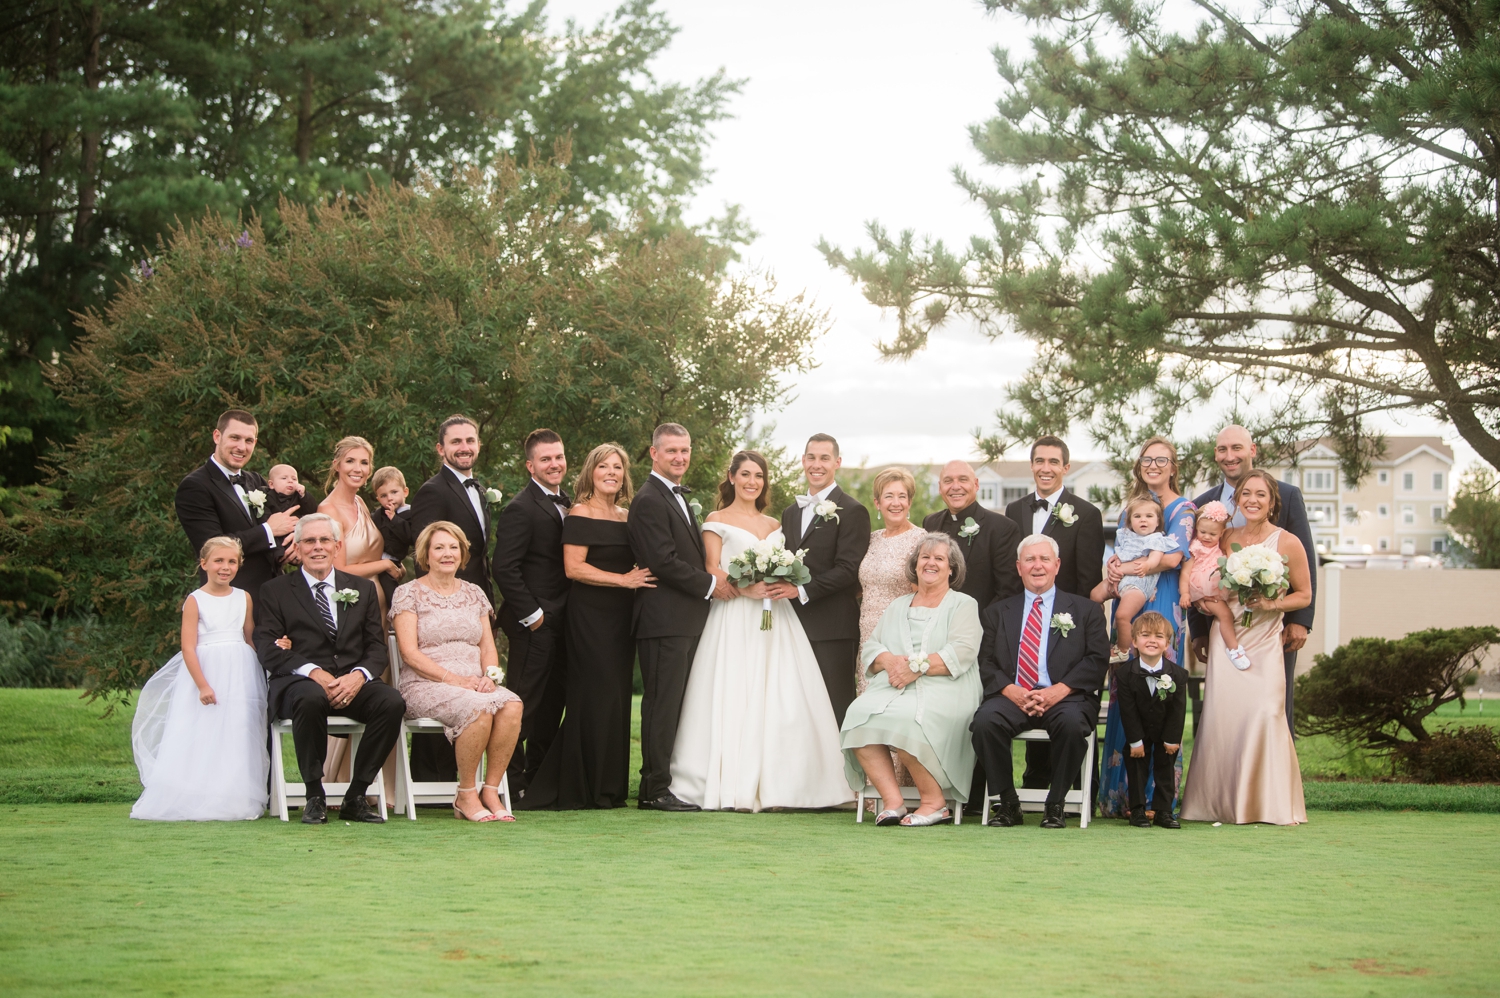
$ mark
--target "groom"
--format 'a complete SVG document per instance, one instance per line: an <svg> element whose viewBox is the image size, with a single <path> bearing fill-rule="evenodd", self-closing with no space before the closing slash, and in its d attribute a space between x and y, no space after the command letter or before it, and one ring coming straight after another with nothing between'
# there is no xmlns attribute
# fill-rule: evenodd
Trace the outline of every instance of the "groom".
<svg viewBox="0 0 1500 998"><path fill-rule="evenodd" d="M642 762L638 807L671 812L698 811L698 807L670 793L670 763L688 677L713 598L734 599L734 588L707 571L699 521L687 498L691 491L680 483L690 464L691 440L688 431L677 423L663 423L654 430L650 451L652 470L631 504L626 525L637 565L648 568L657 581L655 588L637 589L632 615L643 685L640 726Z"/></svg>
<svg viewBox="0 0 1500 998"><path fill-rule="evenodd" d="M336 713L364 723L365 727L339 817L348 822L384 823L385 817L370 806L364 794L400 735L405 706L400 694L378 678L387 668L387 654L376 586L369 580L333 569L333 561L341 546L341 528L333 518L319 512L299 519L293 535L302 570L280 576L263 585L258 600L254 636L257 655L269 674L268 704L274 717L291 720L298 765L306 788L302 824L327 824L327 813L322 778L327 745L327 717ZM284 635L290 639L290 651L275 642Z"/></svg>
<svg viewBox="0 0 1500 998"><path fill-rule="evenodd" d="M779 583L768 587L772 599L791 599L811 645L839 727L855 697L854 670L859 638L859 568L869 546L871 520L864 505L841 491L834 478L842 463L838 442L829 434L817 433L808 439L801 461L809 490L783 512L781 523L787 547L792 550L807 549L804 563L812 575L805 587Z"/></svg>

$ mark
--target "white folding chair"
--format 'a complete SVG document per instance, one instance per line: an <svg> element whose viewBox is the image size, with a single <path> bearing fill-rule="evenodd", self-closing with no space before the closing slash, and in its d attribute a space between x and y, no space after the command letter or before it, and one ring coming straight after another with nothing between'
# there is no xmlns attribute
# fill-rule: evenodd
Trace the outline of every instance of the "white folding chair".
<svg viewBox="0 0 1500 998"><path fill-rule="evenodd" d="M282 736L292 732L292 721L272 719L271 724L271 808L281 821L289 821L288 807L304 807L306 802L306 783L285 781ZM365 729L364 723L335 715L327 717L329 734L347 734L350 740L349 753L351 764ZM378 813L385 815L387 802L382 768L377 773L368 792L378 797ZM340 804L350 784L325 782L323 786L330 809L337 798Z"/></svg>
<svg viewBox="0 0 1500 998"><path fill-rule="evenodd" d="M856 823L862 823L867 799L882 800L881 795L871 783L867 783L859 792L856 804ZM914 810L914 805L920 804L920 791L914 786L901 786L903 799L907 804L909 810ZM954 825L961 824L963 805L954 797L945 797L945 804L951 809Z"/></svg>
<svg viewBox="0 0 1500 998"><path fill-rule="evenodd" d="M414 781L411 774L408 735L418 733L443 733L444 727L440 721L430 718L403 719L398 746L400 761L396 776L396 812L405 814L412 821L416 821L416 805L421 804L453 804L459 784L455 781ZM391 635L388 640L392 685L399 689L402 662L396 637ZM507 774L502 774L499 786L499 795L507 811L513 811ZM483 774L485 763L482 755L474 776L474 785L478 786Z"/></svg>
<svg viewBox="0 0 1500 998"><path fill-rule="evenodd" d="M1080 830L1088 826L1091 814L1093 762L1097 739L1095 731L1091 730L1087 738L1087 750L1081 764L1080 789L1069 790L1064 799L1064 811L1075 810L1080 819ZM1023 811L1042 812L1049 791L1044 789L1016 789ZM1015 740L1030 741L1051 741L1045 729L1030 729L1017 735ZM986 781L981 813L983 821L988 821L992 801L999 801L999 796L992 796Z"/></svg>

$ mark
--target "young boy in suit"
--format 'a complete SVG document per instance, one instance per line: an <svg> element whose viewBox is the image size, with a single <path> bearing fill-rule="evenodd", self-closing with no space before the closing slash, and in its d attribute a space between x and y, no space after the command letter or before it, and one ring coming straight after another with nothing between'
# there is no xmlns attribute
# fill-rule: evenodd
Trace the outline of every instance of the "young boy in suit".
<svg viewBox="0 0 1500 998"><path fill-rule="evenodd" d="M409 491L402 472L394 466L385 466L376 470L371 480L379 511L374 514L373 518L383 538L383 558L401 564L409 553L414 540L411 517L411 507L407 502ZM382 573L377 577L389 607L392 595L399 582L388 573Z"/></svg>
<svg viewBox="0 0 1500 998"><path fill-rule="evenodd" d="M1163 615L1149 611L1134 618L1134 655L1119 666L1117 686L1121 716L1129 751L1126 761L1130 824L1135 827L1181 828L1173 816L1175 764L1181 745L1185 725L1188 673L1180 666L1167 661L1164 653L1174 640L1174 629ZM1152 798L1153 819L1147 819L1144 795L1149 766L1155 782Z"/></svg>

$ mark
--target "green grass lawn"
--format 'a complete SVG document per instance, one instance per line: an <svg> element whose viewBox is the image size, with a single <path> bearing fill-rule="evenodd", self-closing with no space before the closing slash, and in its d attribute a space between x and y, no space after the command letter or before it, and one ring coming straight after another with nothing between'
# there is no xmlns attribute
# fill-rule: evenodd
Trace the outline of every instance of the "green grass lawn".
<svg viewBox="0 0 1500 998"><path fill-rule="evenodd" d="M1471 794L1468 810L1494 812L1494 789L1345 782L1308 783L1309 806L1382 811L1315 810L1299 828L1188 826L1176 833L1098 820L1087 830L989 829L974 822L917 830L855 826L852 814L670 815L627 809L601 813L523 814L514 826L462 824L436 809L380 827L257 822L195 825L131 822L128 803L139 791L129 764L128 710L107 719L66 691L0 691L0 995L480 993L595 995L1027 994L1132 995L1490 995L1500 992L1500 956L1493 947L1495 899L1500 888L1500 815L1444 812L1438 794ZM46 795L111 803L35 803Z"/></svg>

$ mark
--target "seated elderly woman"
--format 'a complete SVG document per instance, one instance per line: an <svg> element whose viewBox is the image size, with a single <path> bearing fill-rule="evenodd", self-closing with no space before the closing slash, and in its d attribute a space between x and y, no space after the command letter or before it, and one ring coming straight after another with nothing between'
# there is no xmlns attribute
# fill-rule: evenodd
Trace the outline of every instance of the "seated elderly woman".
<svg viewBox="0 0 1500 998"><path fill-rule="evenodd" d="M929 826L952 817L944 798L966 801L976 759L968 727L982 696L976 661L982 635L977 601L958 590L966 573L960 544L944 533L926 533L907 557L906 576L917 592L893 599L860 652L860 662L871 677L865 690L849 708L840 734L849 782L857 792L870 782L883 797L884 810L877 816L876 825ZM893 750L920 792L921 802L916 812L908 814L891 756Z"/></svg>
<svg viewBox="0 0 1500 998"><path fill-rule="evenodd" d="M491 604L479 587L456 577L471 555L463 529L445 520L428 525L417 538L413 553L422 575L394 590L390 611L403 665L399 686L407 706L406 718L430 717L443 723L445 736L454 744L460 785L454 803L454 816L476 822L513 821L497 791L517 741L522 714L522 700L489 677L498 674L498 654L490 625ZM481 757L485 755L487 780L481 790L473 784Z"/></svg>

